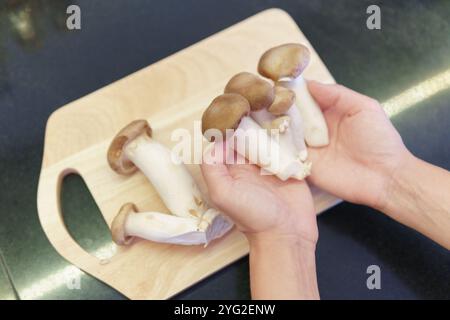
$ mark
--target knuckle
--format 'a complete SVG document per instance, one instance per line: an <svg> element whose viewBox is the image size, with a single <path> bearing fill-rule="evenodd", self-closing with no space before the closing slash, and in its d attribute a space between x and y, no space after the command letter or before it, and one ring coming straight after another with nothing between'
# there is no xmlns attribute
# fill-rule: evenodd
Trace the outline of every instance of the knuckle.
<svg viewBox="0 0 450 320"><path fill-rule="evenodd" d="M373 108L380 108L381 106L378 100L371 97L369 97L368 100L368 105Z"/></svg>

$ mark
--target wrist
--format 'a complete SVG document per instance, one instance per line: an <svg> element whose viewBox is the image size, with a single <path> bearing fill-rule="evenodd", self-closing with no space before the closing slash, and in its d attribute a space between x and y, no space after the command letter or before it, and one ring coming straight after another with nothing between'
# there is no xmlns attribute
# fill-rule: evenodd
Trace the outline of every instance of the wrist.
<svg viewBox="0 0 450 320"><path fill-rule="evenodd" d="M420 166L421 160L417 158L412 154L408 152L406 152L403 159L397 167L391 172L386 175L381 196L373 207L378 210L385 213L389 213L390 209L396 204L397 199L404 191L405 187L409 184L409 180L414 178L414 173L418 171Z"/></svg>
<svg viewBox="0 0 450 320"><path fill-rule="evenodd" d="M291 248L295 248L303 252L315 254L316 244L316 240L307 239L302 237L298 235L279 234L272 232L260 232L256 233L249 233L245 234L249 242L250 250L257 250L261 248Z"/></svg>
<svg viewBox="0 0 450 320"><path fill-rule="evenodd" d="M320 299L318 290L315 261L315 252L316 244L296 236L262 235L256 235L248 236L250 245L250 267L252 299Z"/></svg>
<svg viewBox="0 0 450 320"><path fill-rule="evenodd" d="M402 188L403 182L409 175L416 170L414 168L419 160L411 153L406 149L398 158L396 165L387 170L383 170L379 179L378 191L373 193L373 196L369 195L369 200L364 202L363 204L382 212L386 212L387 208L391 206L393 201L395 201L395 197L393 194L397 192Z"/></svg>

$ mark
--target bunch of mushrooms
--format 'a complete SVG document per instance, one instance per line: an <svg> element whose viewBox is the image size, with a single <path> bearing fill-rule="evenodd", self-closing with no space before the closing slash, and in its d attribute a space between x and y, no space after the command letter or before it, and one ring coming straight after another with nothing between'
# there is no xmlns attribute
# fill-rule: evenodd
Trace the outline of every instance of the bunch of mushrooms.
<svg viewBox="0 0 450 320"><path fill-rule="evenodd" d="M131 243L134 237L137 237L157 242L186 245L208 244L211 240L221 237L233 227L232 223L217 210L209 207L204 200L194 180L183 163L177 159L173 159L174 155L169 149L152 138L152 130L146 120L136 120L124 127L114 138L108 150L107 158L110 166L117 173L123 175L130 175L139 169L150 181L171 213L169 214L158 212L139 212L134 203L127 203L122 206L112 223L111 229L113 241L119 245L127 245Z"/></svg>
<svg viewBox="0 0 450 320"><path fill-rule="evenodd" d="M301 115L304 126L304 138L308 146L313 147L320 147L328 145L329 141L328 129L324 118L320 108L310 94L302 74L308 65L310 60L310 53L307 47L301 44L290 43L274 47L266 51L261 57L258 66L258 72L263 76L273 80L276 86L281 86L294 91L296 96L296 105Z"/></svg>
<svg viewBox="0 0 450 320"><path fill-rule="evenodd" d="M258 65L258 72L274 82L267 81L257 75L247 72L242 72L232 77L226 85L224 93L213 100L202 116L202 132L208 140L215 141L219 130L223 139L231 140L231 148L269 173L274 174L283 181L292 178L301 180L310 174L311 164L307 159L308 154L306 144L311 147L320 147L328 144L328 130L322 112L310 95L305 82L301 74L308 64L310 56L307 48L300 44L286 44L269 49L262 55ZM259 133L253 141L256 152L250 152L247 139L255 132Z"/></svg>

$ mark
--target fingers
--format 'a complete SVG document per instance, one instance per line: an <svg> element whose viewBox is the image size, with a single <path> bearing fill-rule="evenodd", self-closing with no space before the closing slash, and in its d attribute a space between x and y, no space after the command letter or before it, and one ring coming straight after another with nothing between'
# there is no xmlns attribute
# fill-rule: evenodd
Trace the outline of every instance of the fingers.
<svg viewBox="0 0 450 320"><path fill-rule="evenodd" d="M224 191L228 189L232 182L232 178L223 158L225 155L223 151L225 147L222 142L216 142L213 147L215 155L220 154L224 156L220 157L215 157L209 152L205 152L203 162L202 160L201 169L202 173L209 190L211 197L213 200L223 193Z"/></svg>
<svg viewBox="0 0 450 320"><path fill-rule="evenodd" d="M320 107L324 112L331 108L336 108L342 111L346 111L356 107L361 108L369 107L370 108L375 105L379 106L377 101L367 96L361 94L341 85L335 84L325 84L315 81L308 81L308 88L311 94Z"/></svg>
<svg viewBox="0 0 450 320"><path fill-rule="evenodd" d="M244 157L236 152L235 151L233 161L228 162L227 165L229 171L232 177L235 178L248 174L253 174L259 172L259 167L249 163L249 161Z"/></svg>
<svg viewBox="0 0 450 320"><path fill-rule="evenodd" d="M244 164L238 164L228 165L229 172L231 176L235 179L250 177L261 175L260 168L253 164L248 163Z"/></svg>

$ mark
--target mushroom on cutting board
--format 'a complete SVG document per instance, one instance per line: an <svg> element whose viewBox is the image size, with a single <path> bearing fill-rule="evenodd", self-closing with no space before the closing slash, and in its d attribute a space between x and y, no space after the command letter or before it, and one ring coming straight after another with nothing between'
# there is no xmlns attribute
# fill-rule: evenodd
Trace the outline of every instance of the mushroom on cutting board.
<svg viewBox="0 0 450 320"><path fill-rule="evenodd" d="M272 84L256 75L248 72L241 72L230 79L225 88L225 93L236 93L241 95L249 101L251 111L250 115L260 126L269 130L274 129L278 130L280 147L286 152L291 153L294 157L298 157L301 161L305 161L307 156L307 150L304 142L303 135L302 121L300 113L295 110L289 111L290 109L294 109L295 95L293 91L280 86L273 87Z"/></svg>
<svg viewBox="0 0 450 320"><path fill-rule="evenodd" d="M166 147L152 139L152 130L146 120L137 120L132 122L122 129L115 137L109 147L107 156L108 162L111 168L118 173L124 175L129 175L133 173L139 168L152 184L171 213L175 216L193 220L193 224L208 223L213 224L215 219L221 219L220 214L217 210L208 207L201 194L194 180L180 159L174 159L175 155ZM229 230L232 226L231 221L222 226L226 229L223 233ZM175 221L173 216L169 218L165 217L161 220L166 222ZM222 234L222 230L216 234ZM203 219L207 216L207 220Z"/></svg>
<svg viewBox="0 0 450 320"><path fill-rule="evenodd" d="M167 243L185 245L190 245L207 244L212 240L225 234L228 230L229 223L227 219L220 215L211 223L200 223L195 219L175 216L158 212L139 212L136 206L132 203L126 203L120 209L112 223L111 230L113 241L119 245L129 245L135 237L162 243Z"/></svg>
<svg viewBox="0 0 450 320"><path fill-rule="evenodd" d="M304 129L304 137L308 145L312 147L319 147L327 145L329 142L328 129L322 113L319 107L310 94L305 81L301 74L309 63L310 55L308 48L300 44L290 43L274 47L265 52L260 58L258 66L258 72L263 76L272 79L276 84L290 89L294 91L296 95L296 103L303 119Z"/></svg>
<svg viewBox="0 0 450 320"><path fill-rule="evenodd" d="M300 161L292 154L285 151L275 139L254 120L249 116L251 109L249 101L240 94L232 93L225 93L215 98L204 112L202 118L202 131L205 137L211 141L212 139L208 132L211 129L219 130L224 138L234 140L231 145L236 152L247 158L250 162L258 165L262 168L278 177L282 180L286 180L290 178L302 179L308 175L310 170L309 166L304 164ZM228 130L233 130L230 137Z"/></svg>

